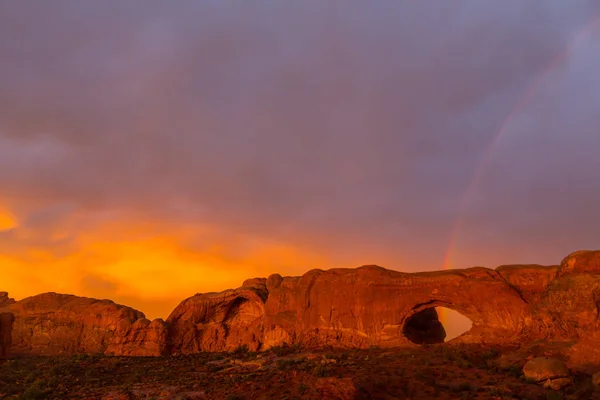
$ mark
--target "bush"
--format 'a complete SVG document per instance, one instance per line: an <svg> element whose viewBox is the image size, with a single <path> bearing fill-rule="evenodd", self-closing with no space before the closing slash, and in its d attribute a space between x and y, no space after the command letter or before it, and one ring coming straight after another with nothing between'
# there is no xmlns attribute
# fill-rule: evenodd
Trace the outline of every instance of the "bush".
<svg viewBox="0 0 600 400"><path fill-rule="evenodd" d="M47 391L43 389L45 388L44 382L38 380L33 383L26 389L20 399L27 400L31 400L42 399L46 398Z"/></svg>
<svg viewBox="0 0 600 400"><path fill-rule="evenodd" d="M313 370L312 375L316 377L326 377L330 375L330 370L327 365L321 364L316 366Z"/></svg>

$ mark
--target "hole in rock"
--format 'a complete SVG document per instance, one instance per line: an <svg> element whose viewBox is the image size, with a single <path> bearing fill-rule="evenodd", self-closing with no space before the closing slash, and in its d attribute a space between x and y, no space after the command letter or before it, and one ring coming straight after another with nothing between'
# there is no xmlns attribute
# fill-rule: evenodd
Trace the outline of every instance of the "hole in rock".
<svg viewBox="0 0 600 400"><path fill-rule="evenodd" d="M443 307L430 307L422 310L414 314L407 319L403 328L403 334L414 343L419 344L429 344L442 343L453 339L470 330L472 326L472 321L465 316L454 310Z"/></svg>

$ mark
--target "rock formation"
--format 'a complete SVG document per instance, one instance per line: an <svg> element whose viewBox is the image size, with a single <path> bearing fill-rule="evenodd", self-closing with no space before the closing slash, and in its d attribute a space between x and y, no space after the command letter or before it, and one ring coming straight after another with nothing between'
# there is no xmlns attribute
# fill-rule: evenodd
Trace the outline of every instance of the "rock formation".
<svg viewBox="0 0 600 400"><path fill-rule="evenodd" d="M118 305L111 301L94 299L54 293L46 293L24 299L4 306L0 311L9 312L16 316L12 329L12 354L32 354L49 355L75 353L110 353L128 355L159 355L164 353L166 341L166 328L160 320L152 324L146 320L144 314L128 307Z"/></svg>
<svg viewBox="0 0 600 400"><path fill-rule="evenodd" d="M0 359L8 356L11 351L12 343L12 327L14 320L14 315L11 313L0 313Z"/></svg>
<svg viewBox="0 0 600 400"><path fill-rule="evenodd" d="M559 390L573 382L569 370L562 360L554 358L543 357L539 357L531 360L526 363L523 368L523 372L526 378L543 385L545 387L555 390Z"/></svg>
<svg viewBox="0 0 600 400"><path fill-rule="evenodd" d="M454 309L473 320L473 327L465 341L496 340L505 336L513 337L525 328L531 315L528 303L498 272L480 267L470 269L420 273L405 273L387 270L376 266L366 266L355 269L312 270L301 277L270 276L267 280L248 280L241 288L221 293L197 295L182 302L167 319L173 352L191 353L201 350L227 350L246 343L251 349L266 348L286 343L310 346L333 345L348 347L367 347L371 345L392 346L411 344L410 340L403 332L409 332L412 338L420 337L417 342L441 341L445 335L438 328L437 339L430 338L436 327L437 315L432 309L438 305Z"/></svg>
<svg viewBox="0 0 600 400"><path fill-rule="evenodd" d="M261 350L280 345L366 347L373 345L389 347L441 342L446 335L433 308L441 306L458 311L473 321L471 330L454 340L467 343L524 344L540 339L567 340L577 343L569 349L568 359L574 364L600 360L600 251L579 251L568 256L557 266L517 265L499 267L495 270L481 267L458 270L415 273L405 273L374 266L365 266L355 269L312 270L299 277L285 277L275 274L267 278L248 279L240 288L216 293L196 294L179 304L165 322L147 320L141 312L111 302L50 293L12 302L0 293L0 312L12 312L16 317L13 332L13 346L16 353L101 352L128 355L184 354L205 351L232 350L245 345L251 350Z"/></svg>

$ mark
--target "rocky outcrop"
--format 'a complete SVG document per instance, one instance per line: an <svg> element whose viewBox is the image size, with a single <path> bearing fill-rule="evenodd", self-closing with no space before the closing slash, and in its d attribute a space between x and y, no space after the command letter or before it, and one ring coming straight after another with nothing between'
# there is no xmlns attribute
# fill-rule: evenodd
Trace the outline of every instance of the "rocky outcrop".
<svg viewBox="0 0 600 400"><path fill-rule="evenodd" d="M526 378L553 390L559 390L573 382L569 370L562 360L554 358L543 357L539 357L531 360L526 363L523 368L523 372Z"/></svg>
<svg viewBox="0 0 600 400"><path fill-rule="evenodd" d="M495 269L497 271L528 303L533 304L538 301L543 296L551 282L556 278L559 266L523 265L504 265Z"/></svg>
<svg viewBox="0 0 600 400"><path fill-rule="evenodd" d="M445 335L434 308L441 306L460 312L473 322L471 330L454 340L465 343L524 344L541 339L565 340L574 343L566 356L571 364L600 361L600 314L600 251L579 251L568 256L557 266L520 265L502 266L495 270L481 267L458 270L415 273L405 273L372 266L349 269L312 270L299 277L283 277L277 274L264 278L249 279L239 288L216 293L196 294L180 303L165 322L161 320L149 321L138 311L111 302L50 293L15 302L0 294L0 311L12 312L16 317L13 332L14 350L23 353L99 352L128 355L184 354L205 351L233 350L243 346L251 350L261 350L280 345L359 347L377 346L388 347L442 342Z"/></svg>
<svg viewBox="0 0 600 400"><path fill-rule="evenodd" d="M12 341L12 327L14 320L14 315L11 313L0 313L0 359L8 356L11 351Z"/></svg>
<svg viewBox="0 0 600 400"><path fill-rule="evenodd" d="M0 292L0 308L7 306L11 304L15 303L15 300L9 297L7 292Z"/></svg>
<svg viewBox="0 0 600 400"><path fill-rule="evenodd" d="M410 339L402 332L411 331L410 338L421 337L433 342L440 341L446 334L438 329L437 338L432 339L431 333L436 331L437 314L432 309L438 305L457 310L473 321L473 329L461 340L482 342L493 334L512 337L523 329L531 318L530 308L520 295L498 272L480 267L469 269L411 274L387 270L377 266L366 266L355 269L312 270L301 277L284 277L273 275L266 280L255 280L239 289L221 293L197 295L182 302L167 319L174 351L188 353L204 350L226 350L244 343L253 349L266 348L286 343L309 346L332 345L351 347L366 347L371 345L394 346L410 344Z"/></svg>
<svg viewBox="0 0 600 400"><path fill-rule="evenodd" d="M264 279L258 283L219 293L199 294L182 302L171 314L167 321L169 328L169 352L174 353L194 353L202 351L226 351L245 346L250 350L258 350L262 344L262 334L264 326L265 304L267 293Z"/></svg>
<svg viewBox="0 0 600 400"><path fill-rule="evenodd" d="M166 328L158 322L154 325L145 322L144 314L131 308L119 305L109 300L101 300L54 293L45 293L6 305L0 310L12 313L15 317L12 332L12 352L16 354L35 354L48 355L78 353L109 353L135 355L159 355L164 353L166 342Z"/></svg>
<svg viewBox="0 0 600 400"><path fill-rule="evenodd" d="M149 356L168 355L167 344L167 327L165 323L162 319L156 319L152 321L145 318L137 319L132 325L122 330L123 334L115 334L107 344L106 349L103 353L126 356ZM129 325L129 321L124 323Z"/></svg>
<svg viewBox="0 0 600 400"><path fill-rule="evenodd" d="M350 347L365 347L370 345L391 346L441 342L446 335L433 308L440 306L454 309L473 321L472 330L455 340L463 342L518 344L546 338L589 341L591 347L600 348L596 332L600 332L598 321L600 313L600 252L584 251L571 254L558 266L520 265L501 266L495 270L479 267L460 270L414 273L392 271L376 266L366 266L355 269L312 270L300 277L282 277L276 274L265 280L258 278L246 281L241 288L220 293L199 294L183 301L167 319L170 335L171 351L189 353L205 350L227 350L243 344L252 349L264 349L286 343L308 346L332 345ZM571 358L584 355L587 351L580 351Z"/></svg>

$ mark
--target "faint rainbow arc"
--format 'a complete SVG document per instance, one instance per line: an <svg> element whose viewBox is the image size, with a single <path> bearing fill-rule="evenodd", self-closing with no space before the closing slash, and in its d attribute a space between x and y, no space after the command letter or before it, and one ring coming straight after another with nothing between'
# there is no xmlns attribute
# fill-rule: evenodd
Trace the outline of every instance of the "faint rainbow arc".
<svg viewBox="0 0 600 400"><path fill-rule="evenodd" d="M457 236L462 224L463 217L472 198L475 190L480 181L486 166L490 159L494 149L499 141L505 134L509 125L530 101L532 97L546 78L567 60L579 43L592 33L600 24L600 15L589 22L576 34L574 38L564 50L556 55L549 64L534 80L525 90L523 94L519 99L501 124L499 129L485 149L477 164L474 174L468 186L459 208L459 212L452 229L448 246L444 258L442 266L443 270L452 269L452 257Z"/></svg>

